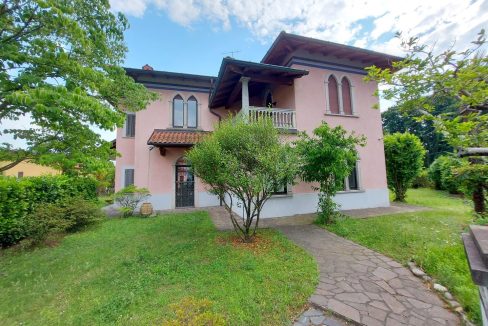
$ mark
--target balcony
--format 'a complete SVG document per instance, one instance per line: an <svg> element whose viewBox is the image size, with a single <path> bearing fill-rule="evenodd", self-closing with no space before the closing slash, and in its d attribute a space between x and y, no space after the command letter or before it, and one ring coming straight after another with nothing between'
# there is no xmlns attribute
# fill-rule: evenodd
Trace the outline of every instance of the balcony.
<svg viewBox="0 0 488 326"><path fill-rule="evenodd" d="M260 117L270 117L273 123L276 128L287 130L296 130L296 111L291 109L274 108L258 107L250 106L247 110L249 119L252 120L258 119ZM244 109L240 111L244 114L245 110Z"/></svg>

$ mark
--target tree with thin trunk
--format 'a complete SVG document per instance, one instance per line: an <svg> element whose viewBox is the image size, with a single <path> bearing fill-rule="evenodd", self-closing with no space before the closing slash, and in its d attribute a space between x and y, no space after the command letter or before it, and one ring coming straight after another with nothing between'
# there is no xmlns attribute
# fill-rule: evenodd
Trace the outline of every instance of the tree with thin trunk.
<svg viewBox="0 0 488 326"><path fill-rule="evenodd" d="M364 146L366 142L365 137L356 135L353 133L348 133L342 126L330 127L327 123L323 122L320 126L314 129L312 137L303 132L295 143L297 151L300 157L300 176L304 181L312 183L312 188L319 191L318 214L318 222L324 224L328 224L333 222L338 210L339 206L333 199L334 195L340 190L344 190L344 181L355 167L359 156L357 149L358 146Z"/></svg>
<svg viewBox="0 0 488 326"><path fill-rule="evenodd" d="M244 242L252 242L258 228L262 210L269 199L280 187L286 187L292 185L298 172L298 160L292 147L284 141L270 119L265 117L260 118L249 121L243 117L224 119L213 133L197 144L188 152L187 157L191 162L194 173L210 188L210 192L218 196L223 204L233 225L234 229Z"/></svg>

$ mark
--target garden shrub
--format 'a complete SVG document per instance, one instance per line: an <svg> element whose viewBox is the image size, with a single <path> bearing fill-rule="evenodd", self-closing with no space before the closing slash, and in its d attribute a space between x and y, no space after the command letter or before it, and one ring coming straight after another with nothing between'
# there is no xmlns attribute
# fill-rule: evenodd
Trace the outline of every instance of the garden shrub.
<svg viewBox="0 0 488 326"><path fill-rule="evenodd" d="M405 201L407 189L411 186L414 179L418 176L422 169L425 150L419 138L413 134L407 133L395 133L384 137L387 179L388 187L395 193L395 201Z"/></svg>
<svg viewBox="0 0 488 326"><path fill-rule="evenodd" d="M432 183L428 175L428 171L425 169L423 169L414 179L412 182L412 187L415 188L427 188L432 186Z"/></svg>
<svg viewBox="0 0 488 326"><path fill-rule="evenodd" d="M450 155L444 155L439 157L433 162L429 168L428 174L430 178L434 184L435 188L439 190L446 190L453 194L460 193L460 187L459 183L455 178L454 169L459 168L467 164L464 160Z"/></svg>
<svg viewBox="0 0 488 326"><path fill-rule="evenodd" d="M46 239L49 234L63 232L75 232L86 226L95 223L101 219L103 214L99 208L94 202L79 198L71 198L62 202L56 203L51 203L37 206L32 213L28 214L23 220L25 231L25 235L32 240L32 243L39 243Z"/></svg>
<svg viewBox="0 0 488 326"><path fill-rule="evenodd" d="M95 223L101 220L104 215L96 203L92 201L88 201L82 198L74 198L60 204L62 205L63 217L67 224L65 230L69 232L75 232L87 226Z"/></svg>
<svg viewBox="0 0 488 326"><path fill-rule="evenodd" d="M163 326L222 326L226 325L224 317L220 314L213 311L213 303L207 299L196 299L191 297L187 297L177 304L172 304L171 307L174 311L176 317L175 319L163 322Z"/></svg>
<svg viewBox="0 0 488 326"><path fill-rule="evenodd" d="M115 193L114 198L117 203L121 206L121 211L124 217L132 216L139 203L150 196L149 190L145 188L137 188L134 184L126 187Z"/></svg>
<svg viewBox="0 0 488 326"><path fill-rule="evenodd" d="M443 188L441 178L441 161L443 160L444 156L439 156L437 159L432 162L428 169L428 174L429 178L433 184L435 189L438 190L442 190Z"/></svg>
<svg viewBox="0 0 488 326"><path fill-rule="evenodd" d="M35 208L33 212L27 215L23 220L25 230L25 234L32 242L33 245L44 241L49 234L61 232L65 231L69 224L67 220L63 219L64 209L55 204L49 203L50 204L41 205Z"/></svg>
<svg viewBox="0 0 488 326"><path fill-rule="evenodd" d="M70 177L63 175L53 176L31 177L20 179L9 177L0 177L0 247L9 246L19 241L26 236L26 227L24 224L24 218L40 205L64 201L70 198L80 197L86 200L96 200L96 182L94 179L81 177Z"/></svg>

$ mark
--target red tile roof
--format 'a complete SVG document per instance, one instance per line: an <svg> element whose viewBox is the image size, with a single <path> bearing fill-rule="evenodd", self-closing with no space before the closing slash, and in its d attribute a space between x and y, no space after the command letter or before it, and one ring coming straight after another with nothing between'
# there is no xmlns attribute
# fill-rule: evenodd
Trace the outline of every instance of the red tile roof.
<svg viewBox="0 0 488 326"><path fill-rule="evenodd" d="M198 142L203 139L203 137L210 133L205 131L189 130L175 130L155 129L149 138L147 142L148 145L163 146L190 146Z"/></svg>

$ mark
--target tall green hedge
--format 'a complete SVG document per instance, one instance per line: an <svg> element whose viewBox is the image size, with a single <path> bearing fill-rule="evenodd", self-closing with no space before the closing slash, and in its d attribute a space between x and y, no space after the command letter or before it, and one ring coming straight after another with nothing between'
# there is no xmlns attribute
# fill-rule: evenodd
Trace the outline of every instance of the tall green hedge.
<svg viewBox="0 0 488 326"><path fill-rule="evenodd" d="M455 157L451 155L444 155L438 157L430 166L428 170L429 179L430 178L434 184L435 188L439 190L446 190L453 194L461 193L460 185L458 181L456 180L454 175L453 170L467 165L467 162L459 158Z"/></svg>
<svg viewBox="0 0 488 326"><path fill-rule="evenodd" d="M49 203L57 203L73 197L81 197L87 200L95 200L97 183L95 179L79 177L75 178L62 175L57 176L53 176L31 177L20 179L9 177L0 177L0 246L9 246L19 241L25 237L24 217L31 212L38 205Z"/></svg>

